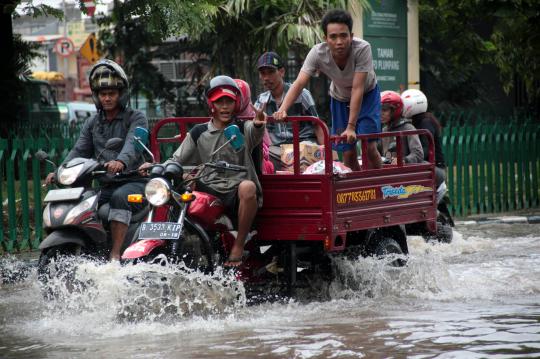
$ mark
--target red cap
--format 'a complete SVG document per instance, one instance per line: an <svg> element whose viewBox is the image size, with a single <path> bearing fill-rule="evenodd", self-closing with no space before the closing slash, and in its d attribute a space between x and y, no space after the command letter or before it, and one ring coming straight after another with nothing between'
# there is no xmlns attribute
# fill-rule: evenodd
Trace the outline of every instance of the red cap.
<svg viewBox="0 0 540 359"><path fill-rule="evenodd" d="M212 102L214 102L221 98L225 96L231 98L232 100L236 100L237 96L235 92L233 90L226 88L221 87L216 89L210 94L209 99Z"/></svg>

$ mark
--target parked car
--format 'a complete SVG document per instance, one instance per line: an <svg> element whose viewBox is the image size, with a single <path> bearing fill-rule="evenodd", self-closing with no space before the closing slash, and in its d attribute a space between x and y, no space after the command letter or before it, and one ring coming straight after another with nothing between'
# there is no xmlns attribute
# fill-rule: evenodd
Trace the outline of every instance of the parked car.
<svg viewBox="0 0 540 359"><path fill-rule="evenodd" d="M84 123L85 120L97 113L96 106L92 103L78 101L76 102L59 102L58 106L60 113L60 117L62 121L66 121L73 126Z"/></svg>
<svg viewBox="0 0 540 359"><path fill-rule="evenodd" d="M20 124L40 125L52 123L57 123L60 117L59 111L54 93L49 83L45 81L37 80L30 78L24 78L23 80L24 92L21 101L20 114L19 112Z"/></svg>

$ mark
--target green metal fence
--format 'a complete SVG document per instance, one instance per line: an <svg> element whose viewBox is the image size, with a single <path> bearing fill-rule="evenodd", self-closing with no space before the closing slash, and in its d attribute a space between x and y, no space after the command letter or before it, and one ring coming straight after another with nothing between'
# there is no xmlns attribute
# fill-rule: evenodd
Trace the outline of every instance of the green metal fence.
<svg viewBox="0 0 540 359"><path fill-rule="evenodd" d="M475 126L444 127L443 148L448 165L448 185L452 203L452 211L457 216L464 216L472 214L511 211L519 209L535 208L540 205L539 198L540 145L538 141L540 134L540 124L531 122L519 124L515 122L497 122L493 124L481 123Z"/></svg>
<svg viewBox="0 0 540 359"><path fill-rule="evenodd" d="M453 117L440 114L442 121L445 125L443 132L443 148L448 164L448 183L452 212L459 217L481 213L490 213L540 207L538 178L540 171L540 123L531 120L519 121L512 119L494 121L487 118L474 117L464 113ZM43 237L41 201L47 189L41 186L43 177L52 170L51 166L40 163L31 155L41 148L48 152L52 160L58 163L65 157L77 138L77 130L58 126L53 128L27 129L30 134L26 136L19 131L8 140L0 140L0 202L2 206L0 212L0 253L36 249ZM173 148L169 146L163 149L165 159L172 153Z"/></svg>

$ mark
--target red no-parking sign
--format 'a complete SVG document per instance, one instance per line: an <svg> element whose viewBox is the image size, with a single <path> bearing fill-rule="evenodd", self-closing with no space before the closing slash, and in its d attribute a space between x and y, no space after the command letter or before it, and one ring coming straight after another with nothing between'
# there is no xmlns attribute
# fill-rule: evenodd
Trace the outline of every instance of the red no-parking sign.
<svg viewBox="0 0 540 359"><path fill-rule="evenodd" d="M69 56L74 52L75 48L73 43L69 38L65 37L58 39L54 47L57 54L64 57L68 57Z"/></svg>

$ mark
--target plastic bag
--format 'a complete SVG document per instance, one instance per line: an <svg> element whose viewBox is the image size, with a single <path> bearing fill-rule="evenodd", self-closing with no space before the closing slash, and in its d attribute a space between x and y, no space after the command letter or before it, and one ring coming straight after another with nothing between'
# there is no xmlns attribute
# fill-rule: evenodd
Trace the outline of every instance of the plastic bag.
<svg viewBox="0 0 540 359"><path fill-rule="evenodd" d="M325 172L325 160L321 160L314 163L307 167L303 174L324 174ZM352 172L350 168L346 166L341 162L335 161L333 161L333 173L347 173Z"/></svg>

